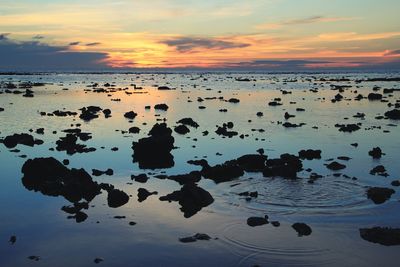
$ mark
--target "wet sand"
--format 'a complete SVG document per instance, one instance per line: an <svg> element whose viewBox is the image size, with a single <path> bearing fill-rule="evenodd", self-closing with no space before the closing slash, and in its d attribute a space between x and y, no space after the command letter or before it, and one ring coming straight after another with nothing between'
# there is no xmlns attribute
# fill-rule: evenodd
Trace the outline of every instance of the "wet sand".
<svg viewBox="0 0 400 267"><path fill-rule="evenodd" d="M397 188L400 178L398 160L400 145L399 138L400 88L397 74L362 73L358 74L292 74L173 73L169 74L74 74L0 75L0 165L1 173L0 204L3 212L0 235L0 266L144 266L292 266L378 266L398 266L395 258L400 242L399 194Z"/></svg>

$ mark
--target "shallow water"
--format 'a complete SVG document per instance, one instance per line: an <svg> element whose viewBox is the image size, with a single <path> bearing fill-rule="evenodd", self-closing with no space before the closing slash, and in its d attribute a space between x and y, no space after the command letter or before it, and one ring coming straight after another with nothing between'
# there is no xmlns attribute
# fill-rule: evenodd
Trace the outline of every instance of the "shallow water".
<svg viewBox="0 0 400 267"><path fill-rule="evenodd" d="M390 185L391 181L400 179L398 160L400 148L398 121L374 118L394 108L381 101L353 100L358 93L367 96L376 85L385 88L400 88L399 82L355 82L366 78L391 77L396 75L371 73L357 74L205 74L61 74L0 76L0 82L12 82L17 84L21 81L44 82L45 86L33 88L34 98L26 98L19 94L0 94L0 127L1 137L17 133L28 133L30 129L45 128L44 135L29 133L44 141L42 145L31 147L18 145L19 152L12 152L0 143L0 206L2 213L0 224L0 266L91 266L95 258L102 258L101 266L252 266L257 264L261 266L376 266L385 261L385 266L397 266L398 246L388 247L364 241L359 234L359 228L378 226L387 227L400 227L399 192L384 204L376 205L366 197L366 189L371 186L395 188ZM218 184L203 178L197 185L211 193L215 201L190 218L184 217L177 202L161 202L158 198L181 188L175 181L154 178L156 174L181 174L201 168L187 164L187 160L206 158L210 165L219 164L246 154L253 154L261 147L269 158L275 158L284 153L297 154L300 149L322 149L322 160L303 160L304 171L298 173L299 179L266 178L260 173L248 173L236 180ZM90 173L92 169L114 169L114 176L93 177L94 181L109 183L131 195L128 204L116 209L107 207L107 193L103 192L92 201L88 210L83 210L89 217L83 222L77 223L61 210L62 206L71 204L63 196L53 197L28 190L23 186L21 168L27 158L53 157L59 160L70 159L69 168L83 168ZM158 119L165 119L169 127L175 126L177 121L186 117L192 118L201 126L186 135L174 134L176 148L172 152L175 163L174 167L162 170L142 170L132 160L132 142L144 138ZM60 131L71 127L80 122L82 131L92 133L93 138L83 143L96 148L95 152L69 156L65 152L51 151L58 139L66 134ZM89 122L82 121L79 117L58 117L40 116L41 111L48 113L64 109L74 111L89 105L112 109L112 118L102 116ZM224 138L215 134L216 126L231 121L235 124L232 129L247 137ZM246 224L247 217L268 215L271 221L280 221L281 227L274 227L270 224L252 228ZM85 91L91 83L113 84L115 88L129 88L108 94ZM324 166L331 157L347 166L339 177ZM291 226L295 222L306 222L312 229L312 235L299 237ZM180 243L179 238L206 232L213 240L190 243ZM340 94L352 101L330 102L339 91L330 89L332 84L352 86ZM336 123L345 124L362 122L361 130L351 133L339 132ZM286 122L283 116L286 111L297 116L288 120L293 123L306 123L300 128L285 128L278 122ZM159 192L140 203L137 200L137 191L140 187ZM378 165L384 165L389 177L372 176L369 171ZM129 175L147 173L151 178L143 185L132 180ZM375 161L367 152L378 145L386 155ZM324 177L308 184L308 168ZM250 200L237 194L247 191L258 191L258 197ZM131 123L122 115L131 109L139 114ZM153 106L159 103L168 103L168 111L154 111ZM271 107L267 103L275 98L282 98L283 106ZM140 134L121 134L136 125L141 129ZM400 99L400 92L394 92L388 99L393 104ZM159 91L156 85L166 85L177 90ZM219 100L221 96L225 99L236 98L241 100L236 104ZM11 235L18 237L14 246L7 242ZM32 255L41 256L36 263L26 258ZM256 81L246 82L235 81L239 76ZM345 77L351 81L320 81ZM212 100L197 101L198 97L218 97ZM352 117L358 112L365 113L365 119ZM349 156L349 161L337 160L338 156ZM298 107L305 108L306 112L295 112ZM291 94L283 95L280 90L288 90ZM132 83L144 89L134 90ZM263 112L264 116L257 117L256 112ZM207 137L201 133L206 130L210 132ZM119 147L118 151L111 151L111 147ZM147 105L152 106L151 110L144 110ZM358 142L358 148L349 145ZM134 226L129 225L130 220L136 222ZM116 220L114 216L127 216ZM120 97L120 102L110 101ZM229 112L218 112L225 108Z"/></svg>

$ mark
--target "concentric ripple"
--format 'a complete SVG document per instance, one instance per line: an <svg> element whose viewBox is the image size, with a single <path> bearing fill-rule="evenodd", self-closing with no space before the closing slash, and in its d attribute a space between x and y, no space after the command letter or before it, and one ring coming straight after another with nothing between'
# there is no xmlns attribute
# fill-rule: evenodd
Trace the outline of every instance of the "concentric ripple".
<svg viewBox="0 0 400 267"><path fill-rule="evenodd" d="M321 215L326 214L343 214L356 212L366 208L370 203L366 197L365 193L366 187L358 182L347 178L339 177L325 177L318 180L311 184L305 179L290 180L281 178L265 178L262 177L253 179L246 179L236 186L231 189L231 195L227 204L243 210L264 212L283 215L287 215L296 213ZM246 201L246 197L239 196L238 193L257 191L259 196Z"/></svg>

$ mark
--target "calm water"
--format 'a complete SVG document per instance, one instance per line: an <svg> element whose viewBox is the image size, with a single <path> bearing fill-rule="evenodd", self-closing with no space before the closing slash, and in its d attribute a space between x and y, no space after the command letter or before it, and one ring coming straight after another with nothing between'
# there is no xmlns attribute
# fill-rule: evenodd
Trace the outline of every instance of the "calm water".
<svg viewBox="0 0 400 267"><path fill-rule="evenodd" d="M17 145L18 152L12 152L0 143L0 208L2 212L0 223L0 266L93 266L95 258L102 258L101 266L275 266L384 266L398 266L399 246L388 247L364 241L359 234L359 228L378 226L387 227L400 227L399 195L397 191L385 204L376 205L366 197L366 189L371 186L395 188L390 185L391 181L400 179L399 159L400 141L399 121L379 120L375 118L391 109L386 102L353 99L360 93L366 96L377 86L384 88L400 88L399 82L355 82L361 79L396 76L392 74L321 74L317 75L293 74L192 74L61 74L14 76L0 76L0 82L17 84L24 81L41 82L46 85L33 88L34 98L26 98L19 94L0 94L0 127L1 137L19 133L29 133L45 142L41 145L32 147ZM247 173L241 178L225 183L215 184L212 180L202 179L197 185L211 193L215 201L190 218L184 217L177 202L162 202L158 198L181 188L177 182L154 178L158 174L183 174L200 168L189 164L187 160L206 158L211 166L247 154L254 154L261 147L270 159L285 153L297 154L300 149L322 149L322 160L303 161L304 170L308 168L324 177L308 184L309 172L303 171L298 174L300 179L266 178L260 173ZM129 194L130 202L119 208L108 208L106 191L97 196L84 211L89 217L83 222L77 223L61 210L62 206L71 204L63 196L53 197L29 190L23 186L21 168L27 158L53 157L59 160L70 159L69 168L83 168L90 173L92 169L114 169L114 176L92 177L94 181L109 183ZM172 129L184 117L192 117L200 126L186 135L174 134L176 148L172 152L176 166L163 170L141 170L132 160L132 142L145 137L154 124L164 119ZM92 133L93 138L83 143L96 148L95 152L71 155L49 149L54 148L64 129L74 128L80 122L82 131ZM112 109L112 118L102 116L89 122L82 121L79 116L61 117L40 116L40 112L50 113L62 109L78 112L80 108L91 105ZM280 222L281 227L274 227L270 224L251 228L246 224L247 217L268 215L271 220ZM233 129L246 137L223 138L215 133L217 126L230 121L234 123ZM337 176L323 165L331 158L348 166L341 173L358 179ZM291 226L295 222L305 222L313 229L310 236L299 237ZM98 83L101 89L106 82L112 84L112 88L129 88L109 93L93 93L88 85ZM213 240L183 243L178 240L196 233L207 233ZM351 133L339 132L336 123L345 124L362 122L361 130ZM137 190L142 187L159 193L140 203L137 199ZM298 128L285 128L279 122L285 122L284 112L296 115L290 122L306 124ZM341 95L346 99L335 103L330 102L338 92L330 85L350 85ZM384 165L389 177L371 175L369 170L378 165ZM367 152L378 145L386 155L375 161ZM148 173L150 178L145 184L132 181L129 176ZM258 191L258 197L249 200L237 194L246 191ZM132 110L139 114L132 122L123 117L124 113ZM153 105L165 102L169 107L168 111L155 111ZM393 104L400 100L400 92L394 92L387 100ZM139 134L121 133L136 125L141 129ZM275 107L267 106L275 98L281 98L283 105ZM218 97L241 99L237 104L221 101ZM13 234L18 238L13 246L7 241ZM156 90L161 85L177 89L165 91ZM358 112L366 113L364 119L352 117ZM35 133L37 128L45 128L43 136ZM28 260L31 255L41 256L39 261ZM323 81L345 77L350 81ZM336 160L339 156L351 157L350 161ZM250 82L236 81L240 78L249 78ZM210 97L217 98L198 102L199 97L203 99ZM304 108L306 112L297 112L295 108ZM144 88L135 91L133 84ZM201 133L207 130L210 134L206 137ZM111 147L119 147L118 151L112 152ZM256 112L263 112L264 116L258 117ZM119 220L113 216L126 216ZM291 91L284 95L280 90ZM110 101L118 97L121 101Z"/></svg>

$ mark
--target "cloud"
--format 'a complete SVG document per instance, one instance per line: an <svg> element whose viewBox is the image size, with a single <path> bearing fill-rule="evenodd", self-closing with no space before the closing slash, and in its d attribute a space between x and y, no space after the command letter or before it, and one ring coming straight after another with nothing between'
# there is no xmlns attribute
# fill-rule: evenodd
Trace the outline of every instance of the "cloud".
<svg viewBox="0 0 400 267"><path fill-rule="evenodd" d="M40 35L36 35L32 37L34 38L32 39L39 40L44 39L44 36Z"/></svg>
<svg viewBox="0 0 400 267"><path fill-rule="evenodd" d="M298 25L310 24L321 23L334 22L343 21L347 21L356 19L357 18L347 17L327 17L319 15L317 16L312 16L304 18L289 20L279 22L275 23L269 23L256 25L257 30L258 29L277 29L285 26Z"/></svg>
<svg viewBox="0 0 400 267"><path fill-rule="evenodd" d="M175 47L177 51L182 52L190 52L197 49L216 49L221 50L237 48L244 48L250 46L250 44L234 42L211 38L207 38L185 37L180 37L176 38L162 41L160 42L172 47Z"/></svg>
<svg viewBox="0 0 400 267"><path fill-rule="evenodd" d="M107 68L104 62L107 58L107 54L95 52L80 52L68 51L68 46L54 46L36 41L18 41L9 39L7 34L0 34L0 69L9 71L16 70L73 70L96 69Z"/></svg>
<svg viewBox="0 0 400 267"><path fill-rule="evenodd" d="M399 50L394 50L388 51L383 55L388 56L400 56L400 48Z"/></svg>
<svg viewBox="0 0 400 267"><path fill-rule="evenodd" d="M75 46L80 44L80 42L78 41L74 42L69 43L69 46Z"/></svg>
<svg viewBox="0 0 400 267"><path fill-rule="evenodd" d="M101 44L100 42L94 42L90 43L87 43L86 46L97 46Z"/></svg>

